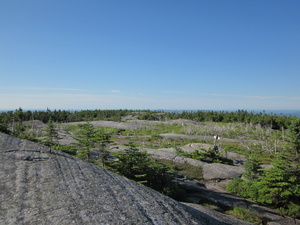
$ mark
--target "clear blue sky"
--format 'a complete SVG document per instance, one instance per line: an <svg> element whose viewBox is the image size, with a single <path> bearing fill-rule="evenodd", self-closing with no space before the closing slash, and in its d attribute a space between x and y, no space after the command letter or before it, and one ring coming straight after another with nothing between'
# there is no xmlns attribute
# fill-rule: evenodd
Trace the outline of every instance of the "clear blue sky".
<svg viewBox="0 0 300 225"><path fill-rule="evenodd" d="M0 0L0 109L15 109L21 107L25 109L110 109L204 109L233 110L237 109L262 110L277 109L281 110L293 109L300 110L300 0L251 0L247 1L237 0L162 0L84 0Z"/></svg>

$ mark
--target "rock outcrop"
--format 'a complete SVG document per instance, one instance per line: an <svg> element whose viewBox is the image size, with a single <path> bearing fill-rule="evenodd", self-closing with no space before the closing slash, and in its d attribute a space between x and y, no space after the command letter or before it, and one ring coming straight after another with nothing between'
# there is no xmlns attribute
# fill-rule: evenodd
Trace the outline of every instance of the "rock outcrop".
<svg viewBox="0 0 300 225"><path fill-rule="evenodd" d="M244 172L244 168L243 167L227 165L225 164L215 163L211 163L213 164L207 164L203 165L203 178L206 180L217 180L232 179L238 177L240 177L243 172Z"/></svg>
<svg viewBox="0 0 300 225"><path fill-rule="evenodd" d="M233 166L224 164L216 163L207 163L202 161L189 158L178 155L175 153L162 149L155 150L151 149L143 149L145 150L150 154L151 154L153 158L169 160L172 161L176 163L185 163L185 162L195 166L201 166L203 169L203 176L204 180L219 180L232 179L237 177L241 177L242 173L244 172L244 168L240 166Z"/></svg>
<svg viewBox="0 0 300 225"><path fill-rule="evenodd" d="M201 211L182 204L140 184L84 161L42 145L0 133L0 224L40 224L147 224L227 224L249 224L234 218L214 212Z"/></svg>

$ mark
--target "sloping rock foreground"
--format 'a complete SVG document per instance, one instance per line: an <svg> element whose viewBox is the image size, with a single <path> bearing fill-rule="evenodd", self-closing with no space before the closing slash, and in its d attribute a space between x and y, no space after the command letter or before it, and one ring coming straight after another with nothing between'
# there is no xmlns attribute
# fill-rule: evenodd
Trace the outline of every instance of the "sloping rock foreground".
<svg viewBox="0 0 300 225"><path fill-rule="evenodd" d="M234 218L211 211L200 211L168 198L153 190L99 167L42 145L0 133L0 224L127 224L229 224L249 224Z"/></svg>

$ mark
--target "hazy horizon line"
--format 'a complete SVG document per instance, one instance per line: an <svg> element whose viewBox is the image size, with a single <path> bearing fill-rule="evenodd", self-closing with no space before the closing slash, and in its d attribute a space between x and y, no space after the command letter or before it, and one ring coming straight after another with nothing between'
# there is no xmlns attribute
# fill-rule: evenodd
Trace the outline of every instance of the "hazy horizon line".
<svg viewBox="0 0 300 225"><path fill-rule="evenodd" d="M273 111L280 112L280 111L285 112L300 112L300 109L245 109L241 108L237 109L178 109L162 109L156 108L158 109L142 108L138 109L130 108L108 108L104 109L98 108L89 109L81 108L75 109L77 108L68 108L70 109L62 108L58 108L52 109L48 107L46 109L40 108L29 108L17 107L19 108L4 109L0 109L0 112L11 111L12 111L16 110L20 108L25 111L33 111L31 110L38 111L45 111L49 109L50 111L59 110L71 111L96 110L127 110L134 111L132 110L143 111L192 111L210 111L227 112L242 111L246 111L253 112L251 111L260 112L269 112Z"/></svg>

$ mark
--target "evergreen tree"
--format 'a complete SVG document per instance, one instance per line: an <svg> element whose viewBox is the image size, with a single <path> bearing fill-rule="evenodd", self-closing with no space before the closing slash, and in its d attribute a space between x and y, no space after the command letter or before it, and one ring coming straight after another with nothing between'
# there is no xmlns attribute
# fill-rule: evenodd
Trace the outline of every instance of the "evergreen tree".
<svg viewBox="0 0 300 225"><path fill-rule="evenodd" d="M7 114L5 113L1 113L0 116L0 132L9 133L8 124L9 126L9 119Z"/></svg>
<svg viewBox="0 0 300 225"><path fill-rule="evenodd" d="M286 207L290 201L294 201L299 202L300 192L300 186L299 169L291 167L291 161L282 153L277 155L276 160L272 162L273 167L265 171L263 176L258 179L258 188L259 186L258 193L259 195L257 201L263 203L271 204L277 207Z"/></svg>
<svg viewBox="0 0 300 225"><path fill-rule="evenodd" d="M185 194L184 190L183 190L174 183L172 182L173 178L169 172L169 168L163 164L159 163L155 160L148 157L147 151L141 151L137 148L135 146L133 142L129 142L128 146L129 146L125 153L120 153L118 156L118 161L110 162L109 164L112 169L121 174L129 178L152 188L162 193L178 200L180 200Z"/></svg>
<svg viewBox="0 0 300 225"><path fill-rule="evenodd" d="M19 109L14 112L13 117L13 122L12 131L13 135L17 136L21 136L21 135L24 131L25 130L23 126L24 114L22 108L20 107Z"/></svg>
<svg viewBox="0 0 300 225"><path fill-rule="evenodd" d="M90 122L87 122L87 123L79 125L80 130L74 138L77 140L77 145L79 148L77 155L80 158L90 161L92 160L91 155L92 157L91 151L92 149L97 150L99 151L100 159L103 167L108 155L109 155L109 151L107 149L107 145L110 141L111 134L105 131L105 129L103 128L96 129Z"/></svg>
<svg viewBox="0 0 300 225"><path fill-rule="evenodd" d="M296 118L295 119L291 121L291 123L289 127L289 141L291 144L292 149L292 153L296 154L297 157L300 152L300 119Z"/></svg>
<svg viewBox="0 0 300 225"><path fill-rule="evenodd" d="M261 164L262 164L259 158L261 152L255 151L254 151L249 154L248 154L246 163L244 164L245 170L245 171L243 174L243 176L247 179L252 180L258 178L262 173L262 169Z"/></svg>
<svg viewBox="0 0 300 225"><path fill-rule="evenodd" d="M123 175L140 183L143 183L157 190L162 190L164 183L168 182L168 173L167 175L168 168L165 166L148 157L148 153L145 151L141 151L135 146L133 142L128 142L129 149L126 149L125 153L121 153L118 157L119 160L112 165L115 170Z"/></svg>
<svg viewBox="0 0 300 225"><path fill-rule="evenodd" d="M116 171L129 178L137 181L141 183L146 183L147 181L145 180L146 174L146 169L148 165L150 159L146 156L148 155L146 151L139 151L136 147L133 142L129 142L128 144L129 148L125 150L125 153L119 155L118 158L119 160L113 166L113 167Z"/></svg>
<svg viewBox="0 0 300 225"><path fill-rule="evenodd" d="M95 127L94 129L93 125L88 122L87 123L81 124L79 126L80 130L79 131L74 138L77 142L77 146L79 147L77 154L78 157L89 161L91 157L91 153L90 150L95 147L94 137L95 131Z"/></svg>
<svg viewBox="0 0 300 225"><path fill-rule="evenodd" d="M109 152L107 148L107 144L110 143L111 134L105 131L104 128L99 128L94 134L94 138L92 139L96 144L96 146L99 150L100 158L103 168L104 166L106 161L109 154Z"/></svg>
<svg viewBox="0 0 300 225"><path fill-rule="evenodd" d="M275 160L272 162L273 167L264 171L264 173L260 176L251 180L244 180L240 178L237 178L230 182L226 188L227 191L238 194L244 197L249 198L260 203L267 204L272 207L288 215L298 218L300 217L299 211L300 207L300 171L299 167L295 166L291 166L291 161L287 156L282 153L278 153Z"/></svg>
<svg viewBox="0 0 300 225"><path fill-rule="evenodd" d="M49 146L53 146L53 145L57 144L57 140L59 139L58 134L58 133L55 128L55 124L53 122L51 118L50 118L47 124L45 131L46 131L45 138L45 144Z"/></svg>

